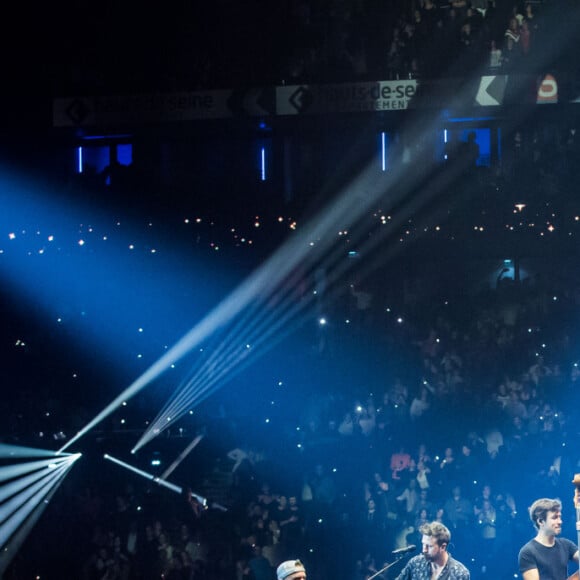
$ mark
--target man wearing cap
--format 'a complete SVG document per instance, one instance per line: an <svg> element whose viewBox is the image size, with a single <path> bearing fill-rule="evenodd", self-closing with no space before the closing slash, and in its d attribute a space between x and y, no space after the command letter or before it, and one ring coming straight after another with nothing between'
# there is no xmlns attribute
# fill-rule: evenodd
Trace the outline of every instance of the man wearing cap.
<svg viewBox="0 0 580 580"><path fill-rule="evenodd" d="M422 555L412 557L395 580L470 580L470 574L467 568L460 562L452 557L447 550L451 535L449 529L439 522L430 522L422 525L420 529L422 536Z"/></svg>
<svg viewBox="0 0 580 580"><path fill-rule="evenodd" d="M283 562L278 566L277 571L277 580L307 580L306 571L304 566L300 560L288 560Z"/></svg>

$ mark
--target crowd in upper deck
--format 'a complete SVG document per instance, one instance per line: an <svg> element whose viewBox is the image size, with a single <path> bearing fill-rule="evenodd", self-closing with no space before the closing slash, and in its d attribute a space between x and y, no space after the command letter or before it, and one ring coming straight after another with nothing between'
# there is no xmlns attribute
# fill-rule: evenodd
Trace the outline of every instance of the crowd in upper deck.
<svg viewBox="0 0 580 580"><path fill-rule="evenodd" d="M139 92L272 86L301 82L318 83L460 76L476 73L511 72L542 72L547 67L573 71L575 40L565 38L566 15L574 11L574 3L567 0L548 2L537 0L502 2L491 0L423 0L386 2L351 0L316 2L305 0L277 3L274 13L270 4L257 1L247 3L223 2L201 6L180 5L163 12L143 8L139 16L140 26L134 27L135 15L131 8L117 5L94 14L83 26L60 38L48 50L57 52L46 70L52 71L47 81L59 95Z"/></svg>
<svg viewBox="0 0 580 580"><path fill-rule="evenodd" d="M335 3L331 10L306 2L298 3L295 14L298 41L294 46L288 63L287 74L289 79L314 80L390 79L466 75L475 72L525 72L533 69L536 55L545 48L546 32L542 27L542 4L534 2L497 3L493 1L442 0L424 0L416 2L380 3L346 2Z"/></svg>

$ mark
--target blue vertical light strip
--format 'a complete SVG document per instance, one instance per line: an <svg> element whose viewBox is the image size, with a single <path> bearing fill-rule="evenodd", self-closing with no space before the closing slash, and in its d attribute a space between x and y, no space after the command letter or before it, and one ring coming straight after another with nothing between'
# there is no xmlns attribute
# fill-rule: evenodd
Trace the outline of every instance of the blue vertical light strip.
<svg viewBox="0 0 580 580"><path fill-rule="evenodd" d="M260 154L261 155L260 162L260 175L261 181L266 181L267 176L266 173L266 152L265 147L261 147Z"/></svg>
<svg viewBox="0 0 580 580"><path fill-rule="evenodd" d="M447 160L448 158L448 154L447 154L445 145L448 143L448 130L446 129L445 128L443 132L444 150L444 159Z"/></svg>
<svg viewBox="0 0 580 580"><path fill-rule="evenodd" d="M381 162L382 172L386 171L386 155L387 137L385 132L383 131L381 134Z"/></svg>
<svg viewBox="0 0 580 580"><path fill-rule="evenodd" d="M83 149L80 145L77 149L77 173L81 174L83 171Z"/></svg>

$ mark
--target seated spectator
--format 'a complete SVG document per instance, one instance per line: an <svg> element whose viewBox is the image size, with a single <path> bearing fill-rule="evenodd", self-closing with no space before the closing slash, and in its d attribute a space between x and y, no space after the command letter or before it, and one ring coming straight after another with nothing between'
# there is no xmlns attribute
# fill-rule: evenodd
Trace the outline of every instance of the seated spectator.
<svg viewBox="0 0 580 580"><path fill-rule="evenodd" d="M425 467L430 467L432 460L431 455L428 450L426 443L420 443L417 450L415 458L415 462L419 465L420 461Z"/></svg>
<svg viewBox="0 0 580 580"><path fill-rule="evenodd" d="M270 489L270 483L264 482L261 486L261 490L257 497L257 503L265 509L269 509L271 505L274 506L277 500L277 496L272 493Z"/></svg>
<svg viewBox="0 0 580 580"><path fill-rule="evenodd" d="M411 421L417 421L429 410L430 406L430 394L428 389L424 386L420 390L419 394L414 397L411 403L409 410L410 417Z"/></svg>
<svg viewBox="0 0 580 580"><path fill-rule="evenodd" d="M451 447L446 447L445 450L444 455L439 464L439 472L438 476L439 484L445 488L447 487L456 481L457 469L457 465L453 448Z"/></svg>
<svg viewBox="0 0 580 580"><path fill-rule="evenodd" d="M376 505L375 501L371 497L366 504L366 508L360 515L357 523L360 530L360 536L357 537L356 543L356 552L361 554L368 553L379 556L385 541L386 519L386 514Z"/></svg>
<svg viewBox="0 0 580 580"><path fill-rule="evenodd" d="M256 545L253 549L253 554L249 559L247 565L250 570L252 580L272 580L274 569L267 558L263 554L261 545Z"/></svg>
<svg viewBox="0 0 580 580"><path fill-rule="evenodd" d="M512 71L517 64L520 53L520 33L517 19L514 17L510 19L509 24L504 33L504 37L503 54L504 62L509 64Z"/></svg>
<svg viewBox="0 0 580 580"><path fill-rule="evenodd" d="M498 47L496 40L492 39L490 42L489 57L488 65L491 72L501 70L503 63L503 57L501 48Z"/></svg>
<svg viewBox="0 0 580 580"><path fill-rule="evenodd" d="M415 477L418 484L420 490L425 490L429 489L430 485L429 478L429 474L431 473L431 469L427 466L426 466L424 461L420 460L417 464L417 472Z"/></svg>
<svg viewBox="0 0 580 580"><path fill-rule="evenodd" d="M421 489L419 492L419 496L416 505L416 513L424 509L427 513L427 517L430 518L434 516L435 510L435 504L431 501L428 489Z"/></svg>
<svg viewBox="0 0 580 580"><path fill-rule="evenodd" d="M302 548L302 544L304 528L304 519L302 511L297 501L297 497L292 495L288 499L288 510L289 518L285 521L279 521L281 533L281 539L289 553L299 553Z"/></svg>
<svg viewBox="0 0 580 580"><path fill-rule="evenodd" d="M396 497L397 501L401 503L403 508L402 510L402 521L413 524L414 515L417 507L419 496L416 479L410 479L401 493Z"/></svg>
<svg viewBox="0 0 580 580"><path fill-rule="evenodd" d="M525 57L529 55L531 51L532 39L531 31L529 27L528 21L524 19L520 25L519 30L520 34L520 38L521 54Z"/></svg>
<svg viewBox="0 0 580 580"><path fill-rule="evenodd" d="M462 495L462 489L458 486L454 486L451 495L445 502L443 506L445 517L449 527L456 530L461 529L463 530L471 524L473 519L473 507L471 501Z"/></svg>
<svg viewBox="0 0 580 580"><path fill-rule="evenodd" d="M400 480L408 469L411 463L411 456L407 451L404 445L399 446L399 450L391 455L390 462L391 476L393 480Z"/></svg>

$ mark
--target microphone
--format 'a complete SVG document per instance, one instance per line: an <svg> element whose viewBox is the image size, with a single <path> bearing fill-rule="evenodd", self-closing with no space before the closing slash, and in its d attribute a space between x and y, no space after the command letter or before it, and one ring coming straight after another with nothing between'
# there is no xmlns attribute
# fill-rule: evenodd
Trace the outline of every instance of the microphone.
<svg viewBox="0 0 580 580"><path fill-rule="evenodd" d="M416 547L415 545L408 545L408 546L401 548L392 551L392 554L395 555L405 554L409 552L415 551Z"/></svg>

